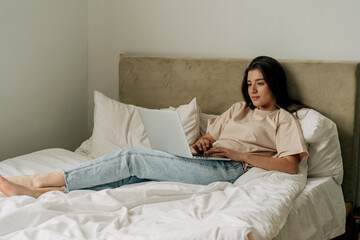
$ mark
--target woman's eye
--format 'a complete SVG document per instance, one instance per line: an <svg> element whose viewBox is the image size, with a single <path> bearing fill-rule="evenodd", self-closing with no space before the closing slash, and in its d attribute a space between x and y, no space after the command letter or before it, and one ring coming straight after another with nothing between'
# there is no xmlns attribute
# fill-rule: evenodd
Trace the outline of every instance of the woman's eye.
<svg viewBox="0 0 360 240"><path fill-rule="evenodd" d="M261 86L265 84L262 82L258 82L258 86L259 85Z"/></svg>

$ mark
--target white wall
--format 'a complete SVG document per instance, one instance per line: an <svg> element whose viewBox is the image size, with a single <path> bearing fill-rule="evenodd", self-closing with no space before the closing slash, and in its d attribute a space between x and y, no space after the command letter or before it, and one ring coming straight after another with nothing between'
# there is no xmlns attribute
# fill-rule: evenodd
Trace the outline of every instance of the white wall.
<svg viewBox="0 0 360 240"><path fill-rule="evenodd" d="M0 0L0 160L42 149L52 147L61 147L74 150L88 134L87 117L87 12L87 0L31 0Z"/></svg>
<svg viewBox="0 0 360 240"><path fill-rule="evenodd" d="M92 90L98 90L113 98L118 99L118 62L120 53L152 54L157 55L209 57L242 57L251 58L261 55L268 55L281 59L345 60L360 60L360 1L356 0L341 1L337 0L306 0L302 1L292 0L191 0L88 0L88 6L89 96L90 120L92 120Z"/></svg>

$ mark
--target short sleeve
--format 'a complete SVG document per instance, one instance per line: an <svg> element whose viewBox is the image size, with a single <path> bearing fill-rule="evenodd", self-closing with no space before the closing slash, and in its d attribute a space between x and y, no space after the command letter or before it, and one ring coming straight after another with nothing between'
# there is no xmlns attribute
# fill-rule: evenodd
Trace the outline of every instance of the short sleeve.
<svg viewBox="0 0 360 240"><path fill-rule="evenodd" d="M218 140L224 128L228 122L233 116L235 112L239 111L240 109L244 108L245 104L244 102L240 102L234 104L226 111L211 122L208 128L208 131L212 137L216 140Z"/></svg>
<svg viewBox="0 0 360 240"><path fill-rule="evenodd" d="M308 157L308 152L299 123L292 115L284 110L282 110L279 115L278 124L276 132L276 145L278 157L283 157L291 155L300 154L300 160L302 161Z"/></svg>

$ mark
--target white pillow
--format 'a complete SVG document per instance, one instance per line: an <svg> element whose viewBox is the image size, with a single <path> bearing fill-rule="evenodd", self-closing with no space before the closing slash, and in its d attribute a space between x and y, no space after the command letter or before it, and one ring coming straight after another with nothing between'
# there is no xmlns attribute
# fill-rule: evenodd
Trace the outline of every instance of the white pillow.
<svg viewBox="0 0 360 240"><path fill-rule="evenodd" d="M75 151L75 153L88 157L91 157L89 156L91 152L92 137L90 137L90 138L81 143L81 144Z"/></svg>
<svg viewBox="0 0 360 240"><path fill-rule="evenodd" d="M340 146L336 124L332 121L318 112L312 109L301 109L297 112L298 120L301 126L305 141L308 145L309 156L308 163L308 177L323 177L332 176L337 183L341 185L343 178L343 164Z"/></svg>
<svg viewBox="0 0 360 240"><path fill-rule="evenodd" d="M206 134L207 133L207 129L209 125L210 124L212 119L213 119L220 115L218 115L202 113L200 113L200 137Z"/></svg>
<svg viewBox="0 0 360 240"><path fill-rule="evenodd" d="M93 131L90 157L97 158L122 148L129 146L141 146L150 148L150 145L138 111L138 107L133 105L125 104L109 98L99 92L95 91L94 94L95 107L94 112L94 127ZM200 118L197 106L196 99L195 97L189 104L179 106L178 108L174 108L162 109L177 111L183 126L189 145L194 143L198 137L199 133L199 126Z"/></svg>

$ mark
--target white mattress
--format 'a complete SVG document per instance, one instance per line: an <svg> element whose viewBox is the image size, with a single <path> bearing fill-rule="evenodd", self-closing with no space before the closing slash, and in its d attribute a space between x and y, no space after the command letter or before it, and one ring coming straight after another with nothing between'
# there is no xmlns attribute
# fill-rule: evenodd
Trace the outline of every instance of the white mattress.
<svg viewBox="0 0 360 240"><path fill-rule="evenodd" d="M308 179L303 191L298 190L301 184L283 174L255 170L245 176L234 185L227 183L216 183L204 186L176 183L160 183L152 182L125 186L119 189L106 190L96 193L92 191L74 191L66 195L59 192L48 192L37 200L26 196L18 196L10 198L0 197L0 239L153 239L272 239L328 239L342 234L345 230L345 206L340 186L331 178ZM92 159L63 149L49 149L3 161L0 165L0 174L7 176L42 173L67 168ZM276 195L266 191L267 181L271 184L273 176L289 184L279 188L281 195ZM257 195L251 193L258 188L262 193ZM241 183L247 188L238 188ZM291 187L298 184L297 188Z"/></svg>

